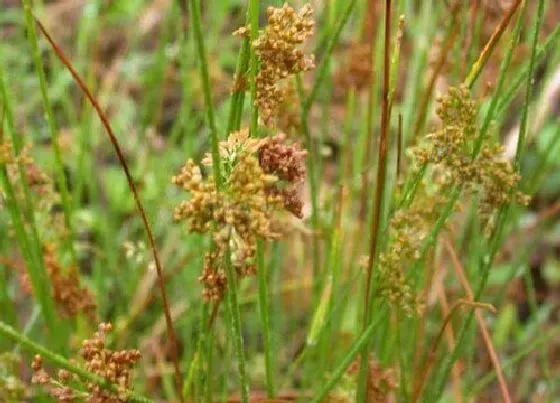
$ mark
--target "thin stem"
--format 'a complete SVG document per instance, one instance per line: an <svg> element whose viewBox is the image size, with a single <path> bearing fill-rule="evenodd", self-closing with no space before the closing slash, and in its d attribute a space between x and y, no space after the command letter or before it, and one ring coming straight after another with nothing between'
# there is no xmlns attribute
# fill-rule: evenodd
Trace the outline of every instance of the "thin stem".
<svg viewBox="0 0 560 403"><path fill-rule="evenodd" d="M127 180L128 185L132 193L144 227L146 232L156 268L158 283L162 300L167 332L172 348L171 352L175 373L175 377L176 387L182 403L183 401L181 391L182 377L179 362L177 342L166 291L163 270L154 236L134 181L117 139L112 129L108 120L97 101L93 96L68 59L57 45L41 23L36 19L35 21L58 57L71 74L80 88L92 105L101 121L104 127L124 172Z"/></svg>
<svg viewBox="0 0 560 403"><path fill-rule="evenodd" d="M267 269L264 257L264 243L260 238L257 242L257 267L259 308L263 335L267 396L269 398L274 398L274 392L272 354L270 340L270 331L268 293L268 282ZM257 54L251 46L250 61L250 73L249 77L251 108L250 133L252 137L258 137L258 109L256 106L257 93L256 78L259 66ZM257 39L259 31L259 4L258 0L249 0L248 17L250 28L250 40L252 44Z"/></svg>
<svg viewBox="0 0 560 403"><path fill-rule="evenodd" d="M46 77L38 44L38 40L30 0L23 0L23 5L25 16L26 25L28 32L28 39L31 47L36 73L39 79L40 89L51 139L53 152L55 160L54 164L56 180L59 187L65 225L68 232L67 236L63 237L67 247L71 255L73 263L77 261L73 245L74 233L71 220L72 214L72 205L68 188L65 177L63 160L59 142L59 134L56 125L52 105L48 93Z"/></svg>
<svg viewBox="0 0 560 403"><path fill-rule="evenodd" d="M510 8L506 14L502 19L483 49L477 60L473 65L467 77L464 82L465 86L471 88L486 64L495 47L516 11L523 0L517 0Z"/></svg>
<svg viewBox="0 0 560 403"><path fill-rule="evenodd" d="M386 175L390 114L389 107L390 73L390 46L391 24L391 0L385 0L385 28L384 59L383 94L381 116L377 175L376 180L376 191L372 206L373 212L371 224L370 244L368 261L366 271L367 275L365 289L363 327L365 330L369 324L371 313L371 286L373 274L373 269L377 254L378 237L380 232L381 212L381 206L386 185L385 179ZM367 344L362 350L359 387L358 397L362 393L367 393L364 387L369 377L366 376L368 372L369 362Z"/></svg>
<svg viewBox="0 0 560 403"><path fill-rule="evenodd" d="M21 211L20 203L16 200L15 191L11 183L4 164L0 165L1 175L8 202L7 207L14 226L16 237L26 263L26 270L29 276L34 294L45 318L47 326L51 332L50 336L61 351L65 348L64 329L60 327L61 322L57 318L55 304L51 294L43 258L42 248L37 229L31 196L23 165L18 162L19 182L23 190L24 207L26 211ZM2 98L2 119L0 123L0 136L3 143L4 131L4 119L10 133L16 156L20 153L23 148L21 136L18 136L15 130L11 106L8 97L4 82L2 68L0 68L0 94ZM24 217L26 218L31 231L29 236L26 230Z"/></svg>
<svg viewBox="0 0 560 403"><path fill-rule="evenodd" d="M234 349L237 357L239 375L241 392L241 399L242 403L248 403L249 387L246 372L244 343L241 329L240 312L237 295L237 286L236 279L231 259L231 255L229 247L225 254L225 261L228 289L227 295L228 305L230 310L231 316Z"/></svg>
<svg viewBox="0 0 560 403"><path fill-rule="evenodd" d="M497 376L502 396L504 402L509 403L512 401L506 381L500 363L498 355L495 349L490 335L482 315L479 311L475 311L476 320L478 324L491 361ZM452 244L448 241L445 241L445 246L447 249L451 258L454 268L467 295L470 300L474 300L474 294L468 280L464 270Z"/></svg>
<svg viewBox="0 0 560 403"><path fill-rule="evenodd" d="M413 132L413 143L417 141L420 132L425 122L428 109L428 105L432 95L437 79L444 68L447 57L454 43L454 41L459 29L459 25L457 21L458 12L463 1L457 0L451 12L451 21L447 28L445 35L445 39L441 48L438 59L432 72L429 80L418 107L419 112L415 121Z"/></svg>
<svg viewBox="0 0 560 403"><path fill-rule="evenodd" d="M301 123L308 153L307 165L311 203L311 222L313 230L312 241L313 239L313 271L315 278L318 278L320 269L319 242L319 188L320 184L317 179L318 158L316 146L311 135L308 119L311 108L317 96L322 83L327 76L329 68L331 55L343 29L346 24L357 0L349 0L347 6L337 22L332 36L328 41L326 48L318 68L316 77L309 96L305 97L303 85L299 76L295 79L301 103ZM315 287L316 295L319 289Z"/></svg>
<svg viewBox="0 0 560 403"><path fill-rule="evenodd" d="M537 48L539 35L544 13L544 0L539 0L537 15L533 33L533 41L531 45L531 53L526 87L525 102L522 112L515 159L515 167L519 169L526 139L527 134L528 112L532 94L533 84L533 76L536 58Z"/></svg>
<svg viewBox="0 0 560 403"><path fill-rule="evenodd" d="M62 356L32 341L12 327L0 320L0 335L1 335L21 345L27 350L33 353L38 354L59 367L77 375L82 378L114 393L121 393L119 386L107 381L103 378L74 365ZM153 401L138 394L131 391L127 391L127 396L131 401L145 403L151 403Z"/></svg>
<svg viewBox="0 0 560 403"><path fill-rule="evenodd" d="M436 338L433 343L429 352L427 361L424 367L420 372L420 381L418 384L414 393L413 402L418 401L426 379L435 361L437 349L441 342L445 333L445 330L450 322L454 314L460 306L466 305L473 309L473 310L479 308L487 309L495 313L496 311L494 307L489 304L476 302L471 300L459 300L453 304L444 320L444 321Z"/></svg>
<svg viewBox="0 0 560 403"><path fill-rule="evenodd" d="M216 125L213 105L212 101L211 86L208 69L208 62L201 27L200 0L189 0L189 5L191 12L191 20L194 38L197 46L202 83L208 122L210 130L211 142L212 165L214 178L216 182L217 190L221 190L223 183L220 166L220 160L217 129Z"/></svg>

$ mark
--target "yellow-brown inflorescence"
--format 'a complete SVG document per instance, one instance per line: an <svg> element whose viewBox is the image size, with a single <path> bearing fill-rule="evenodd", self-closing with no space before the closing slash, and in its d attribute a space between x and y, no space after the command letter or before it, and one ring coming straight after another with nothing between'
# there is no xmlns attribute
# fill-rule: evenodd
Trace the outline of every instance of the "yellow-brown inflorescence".
<svg viewBox="0 0 560 403"><path fill-rule="evenodd" d="M439 195L446 194L451 187L456 185L479 198L479 217L488 231L491 227L493 215L501 207L514 201L527 203L528 197L516 190L520 177L502 155L502 147L498 144L492 143L489 138L482 138L481 144L477 144L479 137L476 121L477 107L467 88L451 88L447 96L438 100L439 105L437 113L442 122L441 128L427 136L427 142L413 150L416 161L419 165L433 168L433 184L436 188L429 194L423 188L418 192L411 205L397 211L390 223L390 239L386 250L380 254L379 267L377 272L380 295L409 315L422 310L423 304L407 278L406 269L412 267L420 257L421 250L430 231L446 203L445 199ZM476 152L476 147L480 147L480 153Z"/></svg>
<svg viewBox="0 0 560 403"><path fill-rule="evenodd" d="M57 379L52 378L43 367L43 361L41 355L36 355L32 364L33 375L32 382L38 384L43 385L47 387L50 395L58 401L63 402L74 401L77 397L90 403L116 403L126 401L132 374L132 368L142 356L138 350L131 350L113 351L107 348L105 342L106 335L113 330L110 324L101 323L93 338L83 341L80 355L85 362L84 366L86 370L104 379L111 384L116 386L117 392L112 392L86 380L81 380L78 375L73 375L65 370L59 370ZM76 390L67 384L70 380L81 381L85 386L87 393Z"/></svg>
<svg viewBox="0 0 560 403"><path fill-rule="evenodd" d="M285 3L281 8L268 7L267 12L267 24L252 45L259 60L260 64L256 79L257 98L255 102L259 110L259 115L266 126L272 126L277 115L280 106L285 98L285 90L282 86L281 82L290 76L313 69L315 65L313 55L307 55L299 48L314 31L314 22L312 18L313 10L309 4L305 5L297 12Z"/></svg>
<svg viewBox="0 0 560 403"><path fill-rule="evenodd" d="M470 92L466 87L449 89L447 96L438 100L439 104L437 113L442 122L442 128L429 135L427 144L415 149L414 154L419 164L432 164L444 187L459 185L471 194L479 197L479 215L483 224L487 229L491 229L493 215L501 207L514 201L523 204L528 203L528 197L516 189L521 177L503 155L503 149L501 145L492 141L489 137L483 138L480 147L480 152L475 156L475 149L479 135L476 125L476 117L477 111L476 102L471 99Z"/></svg>
<svg viewBox="0 0 560 403"><path fill-rule="evenodd" d="M199 279L204 286L203 297L208 301L212 300L219 301L224 295L227 285L225 269L224 265L226 253L230 253L232 264L240 276L247 276L256 273L255 260L257 239L276 239L281 234L273 228L274 215L284 209L301 218L301 203L297 194L297 184L301 182L304 174L303 159L305 153L299 150L297 146L284 144L285 136L262 139L251 139L247 129L231 133L228 140L220 143L220 163L224 186L218 193L212 176L204 179L201 168L190 159L182 168L180 174L172 178L173 183L189 193L190 198L180 203L175 209L174 218L186 222L189 231L212 235L215 248L205 256L203 271ZM207 154L203 160L203 165L212 166L212 157Z"/></svg>
<svg viewBox="0 0 560 403"><path fill-rule="evenodd" d="M400 308L409 316L423 311L423 302L409 281L405 270L410 267L419 259L422 246L445 204L445 199L440 196L428 193L422 189L417 192L413 205L397 211L390 222L390 239L386 250L381 253L379 259L379 268L376 273L380 296L384 298L391 304Z"/></svg>

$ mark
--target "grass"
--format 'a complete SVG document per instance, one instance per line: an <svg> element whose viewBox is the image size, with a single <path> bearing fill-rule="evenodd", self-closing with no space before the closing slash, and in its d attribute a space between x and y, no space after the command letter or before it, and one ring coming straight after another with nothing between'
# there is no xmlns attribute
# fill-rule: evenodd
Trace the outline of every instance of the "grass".
<svg viewBox="0 0 560 403"><path fill-rule="evenodd" d="M41 354L51 375L63 368L115 394L118 386L87 370L79 356L79 342L90 337L99 322L112 322L116 331L105 341L110 350L137 349L143 354L125 391L131 401L357 401L548 401L560 394L557 359L558 303L553 297L560 287L556 198L560 192L557 111L540 113L557 98L547 98L560 69L558 8L553 1L516 1L504 9L482 2L367 2L328 0L314 11L315 33L301 48L315 55L315 69L289 76L297 92L281 110L296 123L286 130L289 139L305 148L306 179L298 194L303 201L303 219L277 214L282 237L256 240L254 254L255 276L239 277L237 227L228 230L223 266L228 288L221 301L204 302L199 278L205 253L221 247L216 237L191 232L173 217L173 209L188 196L171 185L171 178L190 157L198 163L208 151L213 163L204 169L220 195L233 193L229 165L221 163L220 143L231 133L247 127L252 138L269 139L280 131L281 120L266 128L256 104L260 95L258 71L266 64L252 46L265 26L268 6L282 7L279 1L90 2L86 5L59 1L15 3L0 10L0 300L0 401L50 401L49 388L31 384L29 367L35 354ZM435 114L439 98L463 83L477 105L472 143L463 143L462 163L477 163L490 141L517 145L507 156L520 175L519 189L533 197L528 207L509 202L497 204L489 228L479 213L487 190L474 194L468 181L441 186L441 165L414 162L414 147L431 145L441 122ZM52 245L68 289L79 290L75 305L92 296L98 308L95 322L82 313L68 316L61 306L69 297L56 292L52 264L43 258L46 246ZM388 293L387 272L395 242L403 243L396 256L402 276ZM4 352L12 352L23 365L8 374L2 365ZM428 203L429 225L422 231L412 212ZM414 233L414 254L406 256L408 233ZM86 382L72 382L77 397L85 394ZM423 307L411 309L409 295L419 296ZM230 34L243 24L248 27L245 37ZM50 179L46 186L34 174L40 170ZM25 386L9 390L9 376ZM511 186L504 192L513 200L518 189ZM394 225L397 218L404 217L405 229ZM352 53L359 45L368 51Z"/></svg>

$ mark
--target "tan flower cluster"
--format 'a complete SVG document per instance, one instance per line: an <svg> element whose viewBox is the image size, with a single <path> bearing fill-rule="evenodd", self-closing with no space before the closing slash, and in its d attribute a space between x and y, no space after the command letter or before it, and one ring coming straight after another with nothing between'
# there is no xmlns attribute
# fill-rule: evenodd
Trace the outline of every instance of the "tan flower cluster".
<svg viewBox="0 0 560 403"><path fill-rule="evenodd" d="M483 139L482 147L476 158L472 158L479 132L476 127L476 116L477 110L475 101L471 99L470 90L463 88L450 88L447 96L438 100L439 104L437 113L442 122L442 128L427 136L429 141L427 145L415 149L414 154L419 164L434 164L444 186L459 185L471 193L480 197L479 214L484 225L489 224L494 212L502 206L513 201L524 204L528 203L528 197L522 193L515 190L520 180L520 176L503 156L503 148L498 144L493 142L488 138Z"/></svg>
<svg viewBox="0 0 560 403"><path fill-rule="evenodd" d="M41 355L36 355L32 363L33 375L32 382L38 384L48 386L50 395L60 402L68 402L80 397L89 403L115 403L127 401L127 392L130 386L132 368L142 356L138 350L131 350L113 351L106 348L105 343L106 335L113 330L110 324L101 323L92 339L83 341L82 345L81 356L85 362L85 369L90 372L104 379L118 388L117 393L104 389L97 385L88 381L82 380L76 375L71 375L67 370L59 370L58 379L52 378L43 368L43 363ZM81 381L85 384L87 395L67 385L70 380Z"/></svg>
<svg viewBox="0 0 560 403"><path fill-rule="evenodd" d="M411 206L396 212L390 223L390 237L389 244L386 250L379 255L379 268L376 274L380 290L380 295L390 303L400 308L408 315L423 312L423 302L409 283L405 269L412 266L420 257L420 251L422 246L439 215L446 201L443 197L429 194L425 190L420 190Z"/></svg>
<svg viewBox="0 0 560 403"><path fill-rule="evenodd" d="M286 3L281 8L268 7L267 12L267 24L252 45L260 61L260 67L256 78L257 94L256 105L259 109L259 113L265 125L271 127L278 112L279 106L285 98L285 91L280 85L281 81L291 76L315 68L313 55L308 56L299 48L314 31L314 23L312 19L313 9L308 3L297 12Z"/></svg>
<svg viewBox="0 0 560 403"><path fill-rule="evenodd" d="M94 299L89 290L81 285L80 277L75 267L71 267L65 274L56 258L54 246L48 244L43 247L43 258L52 289L52 295L58 309L62 315L68 318L76 317L81 313L85 315L91 322L97 321L96 306ZM32 293L31 285L26 271L22 273L21 283L25 291L30 294Z"/></svg>
<svg viewBox="0 0 560 403"><path fill-rule="evenodd" d="M226 253L230 253L232 263L240 277L255 274L255 259L257 239L275 239L281 235L273 228L274 214L284 207L300 216L301 204L295 192L295 184L303 178L302 168L298 165L303 154L282 146L283 136L272 139L250 139L248 130L244 129L231 134L227 141L221 142L219 147L221 171L223 175L224 188L218 193L212 176L204 180L201 168L190 159L182 168L180 174L172 178L172 182L190 194L190 198L180 203L174 211L174 220L185 221L190 231L211 234L216 248L205 256L203 274L199 279L205 288L203 295L206 300L219 300L223 297L227 284L223 263ZM212 158L207 154L203 160L203 165L212 165Z"/></svg>

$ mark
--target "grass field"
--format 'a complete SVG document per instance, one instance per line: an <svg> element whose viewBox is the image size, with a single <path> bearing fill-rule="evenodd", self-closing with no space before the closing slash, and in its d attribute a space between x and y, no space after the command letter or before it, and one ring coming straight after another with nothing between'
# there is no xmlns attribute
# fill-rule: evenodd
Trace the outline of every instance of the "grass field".
<svg viewBox="0 0 560 403"><path fill-rule="evenodd" d="M558 402L560 398L560 6L556 0L337 0L282 1L121 0L0 0L0 402L86 401L99 402Z"/></svg>

